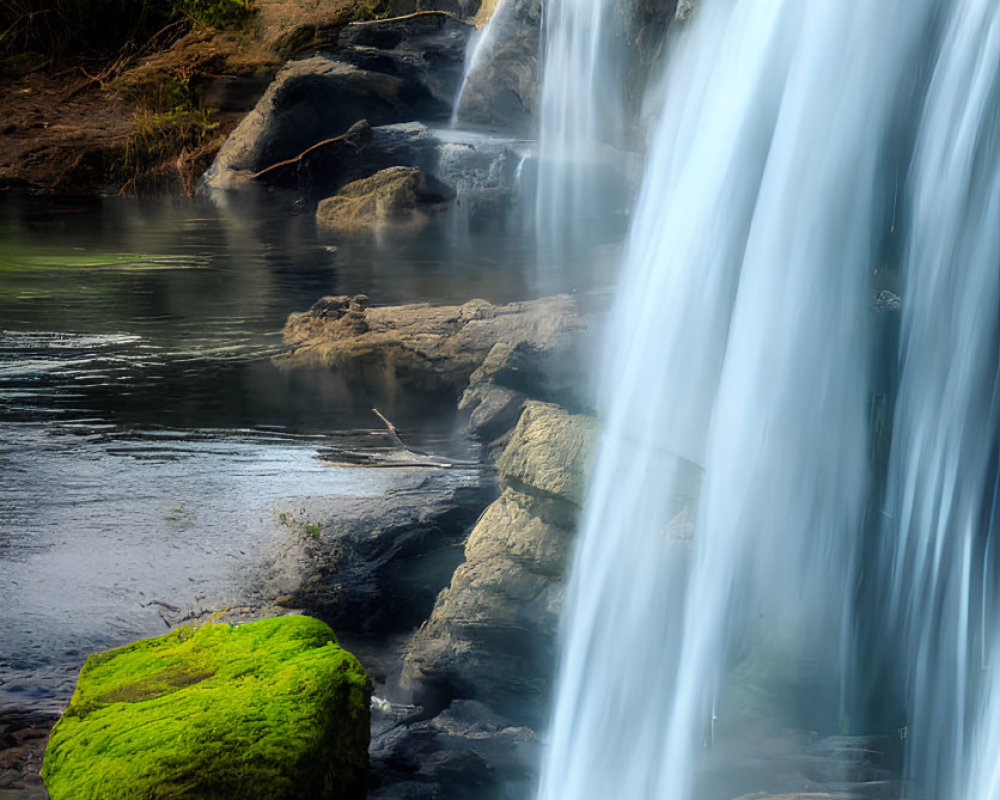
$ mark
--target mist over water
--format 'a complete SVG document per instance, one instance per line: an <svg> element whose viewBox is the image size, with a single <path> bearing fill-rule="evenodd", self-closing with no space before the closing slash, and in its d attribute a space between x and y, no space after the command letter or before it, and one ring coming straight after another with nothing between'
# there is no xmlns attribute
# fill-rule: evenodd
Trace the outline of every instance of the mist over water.
<svg viewBox="0 0 1000 800"><path fill-rule="evenodd" d="M749 792L802 790L751 777L721 789L704 778L712 747L784 729L905 736L906 772L921 796L976 800L1000 796L1000 725L996 718L996 577L998 310L1000 306L1000 7L986 0L702 2L687 25L671 34L662 74L650 82L648 106L659 109L649 131L644 181L637 201L605 360L601 440L564 609L562 657L540 799L733 797ZM600 0L558 0L547 7L546 114L568 121L558 97L599 98L593 76L622 74L603 42L612 23ZM599 138L614 108L590 102L573 113L603 118L573 122L578 135ZM567 141L565 126L543 115L543 145ZM576 173L563 174L538 197L577 192ZM876 309L876 293L888 289L901 293L902 311Z"/></svg>

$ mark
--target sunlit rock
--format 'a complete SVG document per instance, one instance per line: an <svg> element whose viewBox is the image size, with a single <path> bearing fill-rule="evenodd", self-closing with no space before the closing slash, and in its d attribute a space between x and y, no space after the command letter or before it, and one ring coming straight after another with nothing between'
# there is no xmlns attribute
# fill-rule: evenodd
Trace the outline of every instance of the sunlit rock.
<svg viewBox="0 0 1000 800"><path fill-rule="evenodd" d="M554 405L529 402L498 466L503 495L486 510L466 542L465 561L455 572L450 586L440 593L431 616L412 639L404 663L403 682L418 694L429 691L503 704L530 722L537 722L538 704L551 673L554 641L563 590L562 582L597 427L592 417L570 414Z"/></svg>
<svg viewBox="0 0 1000 800"><path fill-rule="evenodd" d="M378 172L370 177L353 182L345 186L335 195L320 201L316 214L317 226L343 233L360 233L388 227L395 231L418 231L429 222L430 216L454 196L454 192L439 181L412 167L393 167Z"/></svg>

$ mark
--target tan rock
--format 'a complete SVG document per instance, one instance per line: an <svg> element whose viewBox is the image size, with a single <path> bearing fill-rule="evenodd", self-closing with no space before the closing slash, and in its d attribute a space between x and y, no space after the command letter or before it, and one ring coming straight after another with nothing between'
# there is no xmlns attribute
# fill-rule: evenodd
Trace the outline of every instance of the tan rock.
<svg viewBox="0 0 1000 800"><path fill-rule="evenodd" d="M499 477L504 485L528 487L534 491L578 505L582 503L585 488L586 472L596 437L596 424L592 417L581 415L572 415L552 404L531 402L526 405L509 444L498 462Z"/></svg>
<svg viewBox="0 0 1000 800"><path fill-rule="evenodd" d="M409 643L401 681L418 694L425 687L442 688L460 696L523 705L526 718L539 711L537 702L551 674L559 611L563 597L563 579L570 551L595 429L594 420L581 415L573 415L552 404L529 402L499 463L504 492L481 516L465 544L466 561L455 570L450 586L438 595L432 614Z"/></svg>
<svg viewBox="0 0 1000 800"><path fill-rule="evenodd" d="M425 304L378 307L369 306L365 295L352 298L341 296L321 298L308 312L290 315L284 330L285 342L294 349L278 362L287 368L324 365L366 385L394 391L410 390L459 392L496 343L536 342L542 344L575 336L586 327L574 300L564 295L533 301L495 306L483 300L472 300L462 305L436 306Z"/></svg>
<svg viewBox="0 0 1000 800"><path fill-rule="evenodd" d="M319 226L342 233L361 233L391 225L396 230L416 231L425 226L434 210L453 196L443 185L430 179L418 168L398 166L382 170L369 177L347 184L335 195L320 201L315 217Z"/></svg>

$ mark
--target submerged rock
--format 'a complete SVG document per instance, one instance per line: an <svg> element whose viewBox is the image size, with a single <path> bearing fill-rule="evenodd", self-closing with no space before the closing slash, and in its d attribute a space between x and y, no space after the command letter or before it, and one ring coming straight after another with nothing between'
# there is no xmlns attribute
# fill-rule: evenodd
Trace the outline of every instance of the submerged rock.
<svg viewBox="0 0 1000 800"><path fill-rule="evenodd" d="M414 167L393 167L378 172L370 177L347 184L334 196L320 202L315 216L319 226L343 233L369 232L384 226L391 226L394 231L415 231L423 228L436 208L454 197L454 191Z"/></svg>
<svg viewBox="0 0 1000 800"><path fill-rule="evenodd" d="M551 404L529 402L497 467L503 494L484 512L466 542L465 561L454 573L450 586L439 594L432 613L411 641L405 659L401 682L419 697L430 695L472 698L514 709L524 721L537 724L541 701L552 672L555 636L563 592L562 581L579 511L597 425L591 417L570 414Z"/></svg>
<svg viewBox="0 0 1000 800"><path fill-rule="evenodd" d="M236 800L293 800L304 797L343 799L364 797L369 731L369 680L357 660L338 645L330 628L309 617L279 617L238 626L219 624L175 631L91 656L84 665L71 703L51 734L41 774L54 800L81 798L130 798L134 800L176 798L232 798Z"/></svg>
<svg viewBox="0 0 1000 800"><path fill-rule="evenodd" d="M307 312L290 315L284 330L285 342L294 349L279 362L285 368L326 366L367 387L392 395L412 392L458 394L495 344L531 342L540 347L550 347L555 340L570 337L586 327L573 298L562 295L539 300L496 306L484 300L472 300L460 306L436 306L425 304L380 307L370 306L367 297L330 296L321 299Z"/></svg>
<svg viewBox="0 0 1000 800"><path fill-rule="evenodd" d="M515 725L483 704L474 701L456 700L434 718L404 721L373 734L371 753L373 787L368 794L369 800L417 800L421 798L448 798L452 800L485 800L489 798L530 796L539 761L540 742L532 729Z"/></svg>

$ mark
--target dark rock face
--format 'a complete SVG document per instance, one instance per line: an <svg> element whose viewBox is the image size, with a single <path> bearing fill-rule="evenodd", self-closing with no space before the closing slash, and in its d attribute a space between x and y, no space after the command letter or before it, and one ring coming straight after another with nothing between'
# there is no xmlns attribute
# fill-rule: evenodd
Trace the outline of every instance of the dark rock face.
<svg viewBox="0 0 1000 800"><path fill-rule="evenodd" d="M535 128L537 117L540 75L539 71L540 27L542 14L540 0L503 0L483 33L482 52L477 55L476 65L468 73L455 116L461 122L519 135L530 135Z"/></svg>
<svg viewBox="0 0 1000 800"><path fill-rule="evenodd" d="M398 489L377 498L331 496L298 498L275 510L284 540L273 556L262 581L261 594L280 598L283 605L303 609L342 631L381 635L410 630L426 617L461 556L461 543L467 531L495 492L491 483L483 483L477 471L412 468L402 475Z"/></svg>
<svg viewBox="0 0 1000 800"><path fill-rule="evenodd" d="M10 708L0 711L0 797L21 800L45 800L49 796L38 774L49 733L58 718L57 714L31 709Z"/></svg>
<svg viewBox="0 0 1000 800"><path fill-rule="evenodd" d="M314 145L341 136L362 119L375 126L416 120L441 121L448 119L461 75L465 46L472 27L441 12L424 12L401 18L348 25L339 33L334 56L317 56L289 63L283 68L257 104L227 140L203 180L206 189L231 188L284 161L295 158ZM382 165L413 164L405 160Z"/></svg>
<svg viewBox="0 0 1000 800"><path fill-rule="evenodd" d="M479 702L458 700L433 719L414 721L401 720L380 727L375 712L373 737L370 754L372 783L368 796L372 800L420 800L424 798L456 800L487 800L504 796L525 797L530 796L531 782L539 761L540 743L532 729L514 725Z"/></svg>

